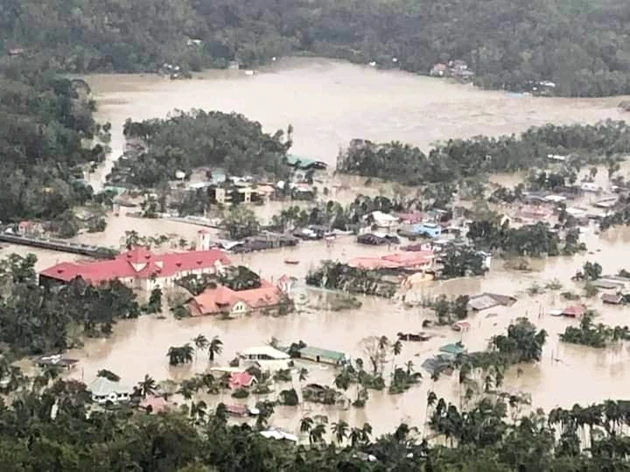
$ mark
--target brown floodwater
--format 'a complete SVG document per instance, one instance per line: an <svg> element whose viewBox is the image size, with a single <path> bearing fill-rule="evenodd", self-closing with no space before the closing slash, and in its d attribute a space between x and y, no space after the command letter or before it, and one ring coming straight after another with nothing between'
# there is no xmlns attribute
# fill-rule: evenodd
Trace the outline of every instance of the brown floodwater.
<svg viewBox="0 0 630 472"><path fill-rule="evenodd" d="M249 77L234 71L209 71L189 81L170 81L155 76L123 75L92 76L88 78L99 103L98 118L113 123L112 158L119 156L122 146L121 126L126 118L141 119L165 116L170 110L198 108L240 112L261 122L268 131L294 125L294 152L334 163L338 150L354 137L412 142L426 149L436 140L480 134L505 134L545 123L593 122L608 118L623 118L616 106L620 98L588 99L522 98L400 72L380 71L336 61L296 59L287 61ZM419 331L429 313L419 307L405 308L400 297L390 301L363 296L361 309L337 312L327 310L327 293L305 289L302 277L323 259L345 260L359 255L388 253L388 249L358 246L351 237L341 238L329 247L321 242L307 242L295 248L232 257L233 262L247 265L269 280L285 274L298 277L296 312L284 317L251 316L236 320L209 318L178 320L151 316L120 322L109 339L87 340L84 348L68 353L82 360L72 375L90 382L100 368L117 372L127 384L133 384L148 374L159 380L179 380L210 367L203 353L191 366L170 368L165 355L169 347L189 342L195 335L220 336L226 346L215 364L224 366L240 349L263 344L274 337L286 343L301 340L316 346L344 351L355 357L363 357L361 340L371 335L395 337L397 331ZM597 260L608 274L623 268L630 255L630 229L617 229L600 236L590 227L582 237L591 252L571 258L560 257L536 263L537 271L526 273L505 270L501 260L495 260L487 277L424 283L406 294L407 303L443 293L452 296L487 291L518 296L518 302L510 308L493 309L471 316L471 330L460 335L445 327L431 330L438 336L426 343L405 343L401 356L387 364L387 370L411 360L419 371L421 362L444 344L461 339L470 350L484 349L490 337L503 331L512 320L524 315L550 333L540 364L512 370L506 378L504 389L531 393L533 405L545 408L630 396L630 354L626 346L602 350L559 344L557 334L578 321L555 318L539 313L564 306L558 291L530 297L526 288L554 279L561 280L564 290L581 291L569 278L588 260ZM332 422L341 418L353 424L371 423L378 434L390 430L403 420L421 428L425 418L427 390L459 402L456 375L433 382L426 375L422 383L401 395L373 392L364 410L304 404L296 408L278 407L272 423L295 431L302 415L326 414ZM125 216L124 208L120 216L111 216L105 233L80 235L80 240L107 246L119 246L126 230L135 229L140 235L175 234L193 241L199 227L162 220L145 220ZM602 305L598 297L588 301L606 324L628 324L629 309ZM75 259L70 255L9 246L1 252L36 252L39 258L38 270L59 261ZM333 198L345 202L360 191L378 194L378 187L365 187L361 178L344 181L350 188L334 190ZM310 381L329 384L334 377L334 369L308 363ZM92 176L94 183L100 182L111 166L111 159ZM239 401L223 397L204 397L207 402ZM297 266L282 263L288 257L301 261ZM504 175L499 181L506 184L518 181ZM268 216L278 207L258 210ZM240 402L255 404L255 397ZM352 388L347 395L354 400Z"/></svg>

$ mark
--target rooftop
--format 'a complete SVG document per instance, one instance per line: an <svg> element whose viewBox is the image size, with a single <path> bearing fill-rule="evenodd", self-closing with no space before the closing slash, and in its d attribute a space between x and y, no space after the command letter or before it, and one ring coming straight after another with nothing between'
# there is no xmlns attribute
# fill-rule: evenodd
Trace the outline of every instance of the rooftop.
<svg viewBox="0 0 630 472"><path fill-rule="evenodd" d="M189 305L201 314L212 314L231 310L237 303L242 302L250 309L259 309L269 307L275 307L281 303L283 296L282 291L277 287L263 280L260 288L236 291L224 286L218 286L214 288L209 288L200 294L193 298Z"/></svg>
<svg viewBox="0 0 630 472"><path fill-rule="evenodd" d="M131 394L132 390L128 386L124 385L119 382L114 382L103 377L98 377L87 386L87 390L91 392L94 396L108 396L113 393L116 394Z"/></svg>
<svg viewBox="0 0 630 472"><path fill-rule="evenodd" d="M230 261L221 251L214 249L203 251L193 251L177 253L155 254L143 247L135 247L129 251L122 253L112 260L81 262L64 262L45 269L39 275L67 282L81 276L86 282L96 283L123 278L136 278L147 279L153 276L162 277L169 277L181 272L213 267L218 263L229 266Z"/></svg>
<svg viewBox="0 0 630 472"><path fill-rule="evenodd" d="M273 346L258 346L245 349L239 353L243 356L258 356L262 355L267 356L271 358L278 359L289 359L290 357L288 354L272 347Z"/></svg>
<svg viewBox="0 0 630 472"><path fill-rule="evenodd" d="M321 357L333 360L339 362L343 361L347 357L345 353L331 350L324 349L312 346L307 346L299 350L300 354L315 357Z"/></svg>

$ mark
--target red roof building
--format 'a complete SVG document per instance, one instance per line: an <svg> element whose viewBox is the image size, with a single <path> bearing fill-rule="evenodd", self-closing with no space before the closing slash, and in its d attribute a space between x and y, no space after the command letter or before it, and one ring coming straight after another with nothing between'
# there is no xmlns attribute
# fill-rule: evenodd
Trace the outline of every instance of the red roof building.
<svg viewBox="0 0 630 472"><path fill-rule="evenodd" d="M46 269L40 273L40 281L51 281L61 283L67 283L79 277L91 284L97 284L116 279L134 288L150 290L157 286L166 287L172 286L175 280L186 275L192 274L213 273L230 264L230 260L220 250L214 249L202 251L193 251L178 253L155 254L143 247L136 247L117 256L112 260L81 262L64 262Z"/></svg>
<svg viewBox="0 0 630 472"><path fill-rule="evenodd" d="M251 386L252 384L256 383L256 378L252 375L245 371L246 372L233 372L230 376L229 381L229 385L231 389L247 388Z"/></svg>
<svg viewBox="0 0 630 472"><path fill-rule="evenodd" d="M562 315L565 316L575 318L579 318L583 316L586 312L586 307L583 305L578 305L580 304L577 305L569 306L565 308L562 312Z"/></svg>
<svg viewBox="0 0 630 472"><path fill-rule="evenodd" d="M277 310L287 298L281 289L263 280L261 286L255 289L235 291L225 286L219 286L207 289L203 292L189 301L187 305L190 311L192 316L212 315L221 314L232 316L236 316L257 311L268 310Z"/></svg>

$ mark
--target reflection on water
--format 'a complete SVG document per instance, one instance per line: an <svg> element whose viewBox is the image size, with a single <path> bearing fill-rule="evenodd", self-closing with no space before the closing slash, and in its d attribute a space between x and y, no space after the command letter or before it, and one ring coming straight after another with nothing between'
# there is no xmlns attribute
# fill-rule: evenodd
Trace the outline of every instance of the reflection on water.
<svg viewBox="0 0 630 472"><path fill-rule="evenodd" d="M172 109L206 108L240 112L262 122L267 131L294 125L295 152L333 163L340 147L356 136L382 140L399 139L427 148L434 140L483 134L510 133L549 121L560 123L621 117L616 108L619 98L589 99L516 99L499 92L487 92L434 79L396 72L384 72L332 61L294 60L249 78L232 71L208 72L191 81L167 81L154 76L93 76L88 79L100 102L99 119L112 121L114 156L122 149L121 125L128 116L136 120L166 115ZM488 310L498 315L490 318L485 312L471 316L471 330L461 335L443 327L432 330L438 336L426 343L407 343L394 363L400 366L410 360L418 367L443 344L461 339L470 350L483 349L492 335L502 332L515 317L526 316L550 333L540 364L512 370L506 378L506 389L531 392L534 404L548 409L557 404L587 403L605 398L630 396L630 372L624 367L629 358L626 346L604 351L559 344L557 334L573 321L538 315L543 310L564 306L558 291L529 298L526 288L556 278L562 281L566 290L580 291L569 279L587 260L597 259L608 273L622 269L630 254L625 244L630 240L630 230L617 228L600 237L591 230L583 237L590 250L600 252L540 262L540 271L528 273L506 272L497 259L487 277L425 284L406 295L408 300L444 294L452 296L490 291L520 297L513 307ZM148 316L118 323L111 339L88 340L84 348L69 354L81 358L80 368L71 375L90 381L99 369L107 368L119 374L126 383L134 384L147 373L159 380L170 378L178 380L210 367L202 353L191 366L169 368L166 353L169 347L189 342L195 335L220 336L225 346L216 364L226 364L239 350L277 338L286 343L301 340L313 345L344 351L355 357L364 357L359 341L372 335L395 337L397 331L419 331L427 314L420 308L405 308L399 300L384 300L362 297L362 309L338 312L302 307L287 317L254 316L228 321L208 317L178 321ZM424 420L427 390L455 400L460 392L453 375L434 383L426 376L422 384L402 395L392 396L384 392L371 392L366 408L349 410L305 404L296 408L278 407L273 423L295 430L301 415L323 413L333 421L341 418L352 424L372 423L377 434L393 428L402 420L419 426ZM345 260L359 255L387 253L388 249L357 246L349 236L328 247L320 242L303 243L300 247L232 257L235 263L245 264L270 280L287 273L300 279L324 258ZM141 236L174 233L193 241L199 227L161 220L138 220L123 215L117 217L111 216L106 233L82 235L79 240L109 246L119 246L126 230L135 229ZM596 298L590 302L606 324L627 324L627 309L602 305ZM309 381L329 384L335 375L333 369L309 363ZM38 269L76 256L38 250ZM353 199L354 191L340 190L333 197L341 202ZM365 188L362 179L354 179L351 184L365 192L378 193L378 187ZM301 261L298 266L287 266L282 262L288 257ZM107 165L92 177L96 182L108 172ZM517 181L505 176L495 179L505 185ZM1 251L27 253L25 248L13 247ZM206 401L236 401L215 396ZM354 400L352 388L347 395Z"/></svg>

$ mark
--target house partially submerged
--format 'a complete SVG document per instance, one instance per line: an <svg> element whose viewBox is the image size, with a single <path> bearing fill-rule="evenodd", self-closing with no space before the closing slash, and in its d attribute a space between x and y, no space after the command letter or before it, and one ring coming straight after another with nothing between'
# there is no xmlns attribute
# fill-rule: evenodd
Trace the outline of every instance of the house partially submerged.
<svg viewBox="0 0 630 472"><path fill-rule="evenodd" d="M384 234L378 233L365 233L357 236L357 242L361 244L372 245L379 245L400 244L400 240L397 236L393 235Z"/></svg>
<svg viewBox="0 0 630 472"><path fill-rule="evenodd" d="M258 346L256 347L249 348L239 353L238 356L244 367L257 366L265 370L277 370L289 368L291 364L290 356L286 353L270 346Z"/></svg>
<svg viewBox="0 0 630 472"><path fill-rule="evenodd" d="M218 315L230 317L237 317L247 314L257 313L272 314L278 314L285 309L290 310L291 302L287 295L279 287L262 279L260 287L256 288L236 291L224 286L219 285L213 288L208 288L203 292L190 300L186 305L192 317L193 316Z"/></svg>
<svg viewBox="0 0 630 472"><path fill-rule="evenodd" d="M95 403L102 404L109 402L113 403L128 402L133 392L131 388L119 382L115 382L103 377L98 377L87 386L87 391L91 392L92 399Z"/></svg>
<svg viewBox="0 0 630 472"><path fill-rule="evenodd" d="M622 303L623 303L624 298L621 294L617 293L615 294L603 294L601 298L602 302L606 304L618 305Z"/></svg>
<svg viewBox="0 0 630 472"><path fill-rule="evenodd" d="M246 371L241 372L231 372L229 379L229 387L234 390L241 388L248 388L257 383L257 379Z"/></svg>
<svg viewBox="0 0 630 472"><path fill-rule="evenodd" d="M475 312L481 311L499 306L511 306L516 302L516 298L509 296L491 293L482 293L482 294L469 298L468 309Z"/></svg>
<svg viewBox="0 0 630 472"><path fill-rule="evenodd" d="M579 318L583 316L586 312L586 308L585 306L580 304L576 304L576 305L569 306L563 309L562 314L564 316L574 318Z"/></svg>
<svg viewBox="0 0 630 472"><path fill-rule="evenodd" d="M167 410L174 405L163 397L150 395L143 399L138 406L143 409L148 413L157 414L163 411Z"/></svg>
<svg viewBox="0 0 630 472"><path fill-rule="evenodd" d="M413 272L429 270L433 268L435 260L435 256L433 251L420 251L416 252L411 252L397 253L379 257L359 257L352 259L348 262L348 266L358 268L369 270L388 270L394 272Z"/></svg>
<svg viewBox="0 0 630 472"><path fill-rule="evenodd" d="M373 212L365 216L364 219L367 223L374 227L381 228L391 231L397 228L400 222L398 217L390 214L379 211L373 211Z"/></svg>
<svg viewBox="0 0 630 472"><path fill-rule="evenodd" d="M114 280L118 280L131 288L139 290L150 291L157 287L164 288L169 288L174 286L177 279L190 274L215 274L231 263L222 251L214 249L162 254L156 254L143 247L136 247L119 255L114 260L103 260L84 262L62 262L46 269L39 274L40 284L47 286L66 284L78 277L91 284L97 284Z"/></svg>
<svg viewBox="0 0 630 472"><path fill-rule="evenodd" d="M343 365L349 361L349 357L345 353L326 349L319 348L314 346L305 346L297 351L298 358L308 360L319 363L323 363L338 366Z"/></svg>
<svg viewBox="0 0 630 472"><path fill-rule="evenodd" d="M439 350L442 355L450 356L454 358L458 356L467 352L466 348L462 344L458 342L459 343L454 343L448 344L441 346Z"/></svg>
<svg viewBox="0 0 630 472"><path fill-rule="evenodd" d="M74 367L79 362L77 359L65 358L58 354L57 355L43 356L35 360L35 364L40 368L53 367L57 367L68 370Z"/></svg>

